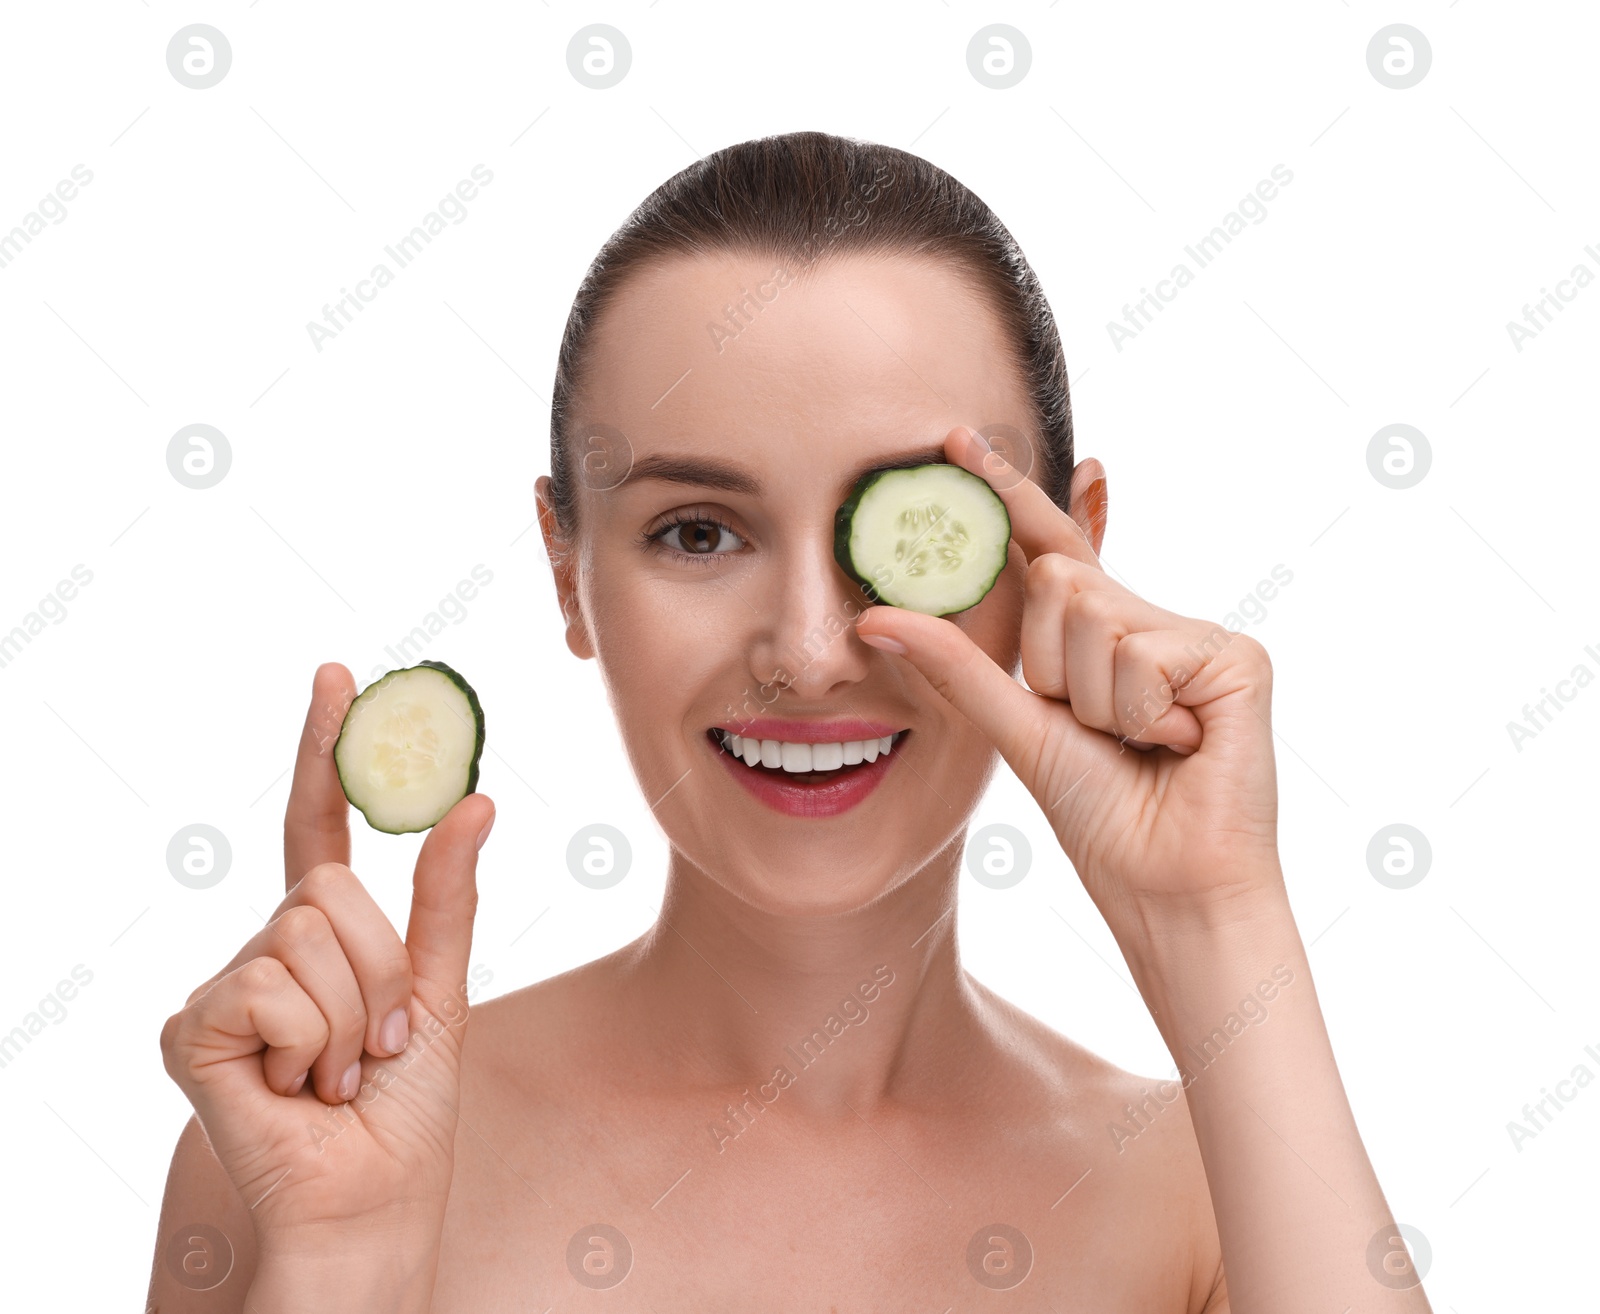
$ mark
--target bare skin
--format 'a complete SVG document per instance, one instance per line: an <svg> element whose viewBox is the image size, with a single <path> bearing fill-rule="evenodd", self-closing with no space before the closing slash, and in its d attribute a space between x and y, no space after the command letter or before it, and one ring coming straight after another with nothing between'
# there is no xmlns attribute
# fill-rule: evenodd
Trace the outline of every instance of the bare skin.
<svg viewBox="0 0 1600 1314"><path fill-rule="evenodd" d="M406 941L375 923L349 862L347 811L326 749L355 685L341 665L319 669L285 825L286 911L168 1021L162 1048L215 1148L186 1131L163 1206L161 1242L196 1219L212 1220L238 1252L228 1281L199 1293L157 1256L150 1301L166 1310L315 1309L537 1309L854 1311L971 1309L1149 1311L1196 1314L1289 1307L1426 1312L1421 1287L1373 1280L1367 1240L1391 1220L1348 1111L1277 865L1268 665L1258 645L1238 635L1176 669L1217 627L1145 604L1099 568L1106 509L1102 466L1080 461L1065 514L1023 473L972 448L964 426L1029 425L1029 404L988 305L945 269L900 258L836 263L789 285L735 341L712 345L704 323L774 262L726 255L662 264L629 282L601 320L579 415L629 437L599 452L569 541L536 489L570 651L600 664L634 773L673 846L661 919L648 935L599 961L471 1009L457 1003L470 952L478 837L493 808L480 794L461 801L423 844ZM998 998L961 969L953 911L967 824L1001 757L1031 791L1116 937L1178 1063L1253 991L1272 1012L1187 1087L1121 1071ZM1011 563L982 603L947 620L867 604L832 558L832 514L858 470L921 450L987 477L1012 512ZM753 694L748 714L876 718L911 730L881 788L853 811L821 820L771 812L732 781L705 731ZM764 486L759 492L617 476L659 454L737 463ZM399 1056L381 1044L382 1019L405 1005L413 1039ZM803 1064L792 1047L843 1013L846 1022ZM338 1078L356 1058L366 1085L346 1109ZM689 522L655 540L669 512Z"/></svg>

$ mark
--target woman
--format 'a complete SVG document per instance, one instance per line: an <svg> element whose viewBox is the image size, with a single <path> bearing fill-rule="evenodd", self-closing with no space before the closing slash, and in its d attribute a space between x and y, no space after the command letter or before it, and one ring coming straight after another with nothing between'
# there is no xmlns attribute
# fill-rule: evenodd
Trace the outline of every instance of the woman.
<svg viewBox="0 0 1600 1314"><path fill-rule="evenodd" d="M1107 504L1102 466L1074 458L1065 366L1050 310L1028 263L994 213L956 181L915 155L816 132L731 146L687 169L647 199L590 266L562 341L553 406L551 473L536 490L570 651L599 663L630 763L672 847L658 924L608 957L474 1008L468 1046L465 995L478 851L494 820L487 797L464 798L423 842L404 944L348 868L347 808L328 751L355 686L342 665L318 669L285 824L287 895L275 918L169 1020L161 1037L167 1068L197 1109L173 1160L152 1287L159 1310L473 1310L599 1307L650 1311L978 1309L999 1290L1017 1311L1428 1310L1352 1120L1280 876L1268 658L1256 640L1145 603L1099 567ZM1029 789L1116 938L1182 1075L1168 1083L1126 1074L1007 1004L960 969L953 911L967 826L999 754ZM981 603L948 619L868 603L832 557L833 514L862 470L941 461L961 464L997 489L1013 521L1008 567ZM860 742L872 762L806 773L800 744Z"/></svg>

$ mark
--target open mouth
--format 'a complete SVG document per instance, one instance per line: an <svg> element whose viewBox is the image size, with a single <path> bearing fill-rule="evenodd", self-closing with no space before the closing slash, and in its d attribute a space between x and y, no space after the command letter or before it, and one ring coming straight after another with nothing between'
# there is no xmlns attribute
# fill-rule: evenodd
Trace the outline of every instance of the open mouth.
<svg viewBox="0 0 1600 1314"><path fill-rule="evenodd" d="M896 752L910 731L903 729L881 738L830 744L793 743L742 736L720 727L710 727L706 733L713 746L740 760L745 770L761 773L780 785L828 785L842 780Z"/></svg>

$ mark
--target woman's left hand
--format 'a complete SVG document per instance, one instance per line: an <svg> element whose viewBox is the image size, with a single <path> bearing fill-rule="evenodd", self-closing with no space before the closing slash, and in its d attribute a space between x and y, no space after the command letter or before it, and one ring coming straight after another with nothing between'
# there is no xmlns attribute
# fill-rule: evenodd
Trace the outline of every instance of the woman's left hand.
<svg viewBox="0 0 1600 1314"><path fill-rule="evenodd" d="M951 705L984 731L1043 810L1064 850L1114 933L1141 925L1150 916L1204 914L1235 898L1281 891L1276 839L1276 781L1270 714L1271 668L1265 649L1255 639L1156 607L1107 575L1082 528L1035 482L968 441L964 427L946 438L947 457L988 481L1007 506L1014 540L1027 565L1020 639L1023 686L950 620L889 606L874 606L857 621L858 635L898 638L908 660Z"/></svg>

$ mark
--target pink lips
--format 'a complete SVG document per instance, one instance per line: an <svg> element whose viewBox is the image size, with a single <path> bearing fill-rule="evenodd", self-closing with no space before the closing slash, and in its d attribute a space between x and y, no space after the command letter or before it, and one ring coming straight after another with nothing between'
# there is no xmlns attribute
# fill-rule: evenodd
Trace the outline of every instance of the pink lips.
<svg viewBox="0 0 1600 1314"><path fill-rule="evenodd" d="M903 749L904 740L897 743L889 754L880 754L875 761L854 766L821 783L805 784L786 777L786 773L744 763L718 744L714 731L707 734L707 744L739 784L765 805L785 815L818 819L839 815L859 805L880 785ZM813 733L797 734L791 729L780 735L763 733L763 737L782 738L792 742L837 742L874 737L873 723L853 721L827 723L827 737ZM813 732L819 729L819 723L756 720L749 723L751 736L771 726L797 726ZM893 727L883 726L880 734L893 733ZM848 733L837 733L842 726Z"/></svg>

